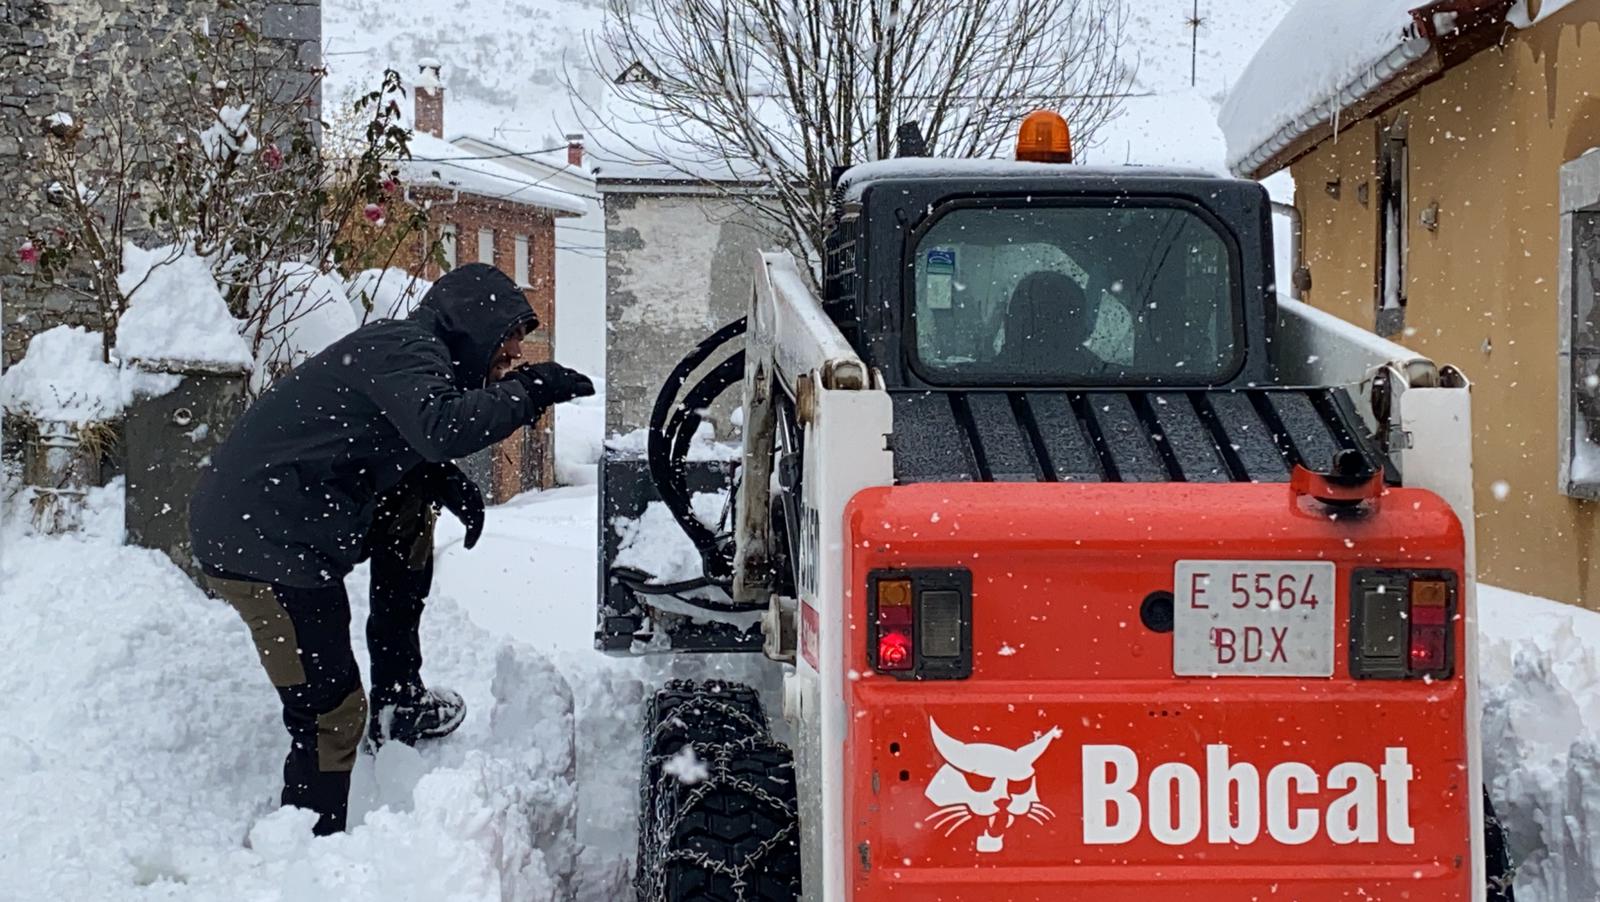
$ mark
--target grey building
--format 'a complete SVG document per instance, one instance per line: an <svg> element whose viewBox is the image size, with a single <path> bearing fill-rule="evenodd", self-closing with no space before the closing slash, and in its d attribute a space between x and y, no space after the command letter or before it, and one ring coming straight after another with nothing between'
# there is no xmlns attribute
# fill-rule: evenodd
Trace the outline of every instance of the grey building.
<svg viewBox="0 0 1600 902"><path fill-rule="evenodd" d="M651 167L601 163L596 169L596 185L604 205L606 256L606 315L607 435L625 434L646 426L657 392L674 365L707 335L746 312L757 253L780 245L779 228L747 199L761 195L762 182L726 180L710 181ZM734 402L726 399L713 412L721 437L731 434L727 416Z"/></svg>

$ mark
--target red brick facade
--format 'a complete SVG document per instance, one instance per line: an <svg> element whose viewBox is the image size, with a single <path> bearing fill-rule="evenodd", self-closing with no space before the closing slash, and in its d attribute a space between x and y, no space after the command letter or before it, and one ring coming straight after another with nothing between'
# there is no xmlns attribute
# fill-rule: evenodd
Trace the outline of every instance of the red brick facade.
<svg viewBox="0 0 1600 902"><path fill-rule="evenodd" d="M427 243L454 228L454 265L481 261L490 263L524 285L524 293L540 324L524 343L523 359L527 362L549 361L553 356L555 317L555 212L518 199L480 195L436 184L421 183L410 186L407 198L427 210L432 231ZM522 492L554 485L553 414L547 412L536 425L522 429L492 450L492 502L503 502ZM413 93L415 130L443 139L445 93L437 61L423 60L420 81ZM423 277L433 281L443 274L437 260L425 260L420 240L414 257ZM517 246L519 237L527 240L527 273L519 272ZM482 255L479 245L482 230L493 231L492 253ZM581 161L582 145L575 141L568 158L575 152Z"/></svg>
<svg viewBox="0 0 1600 902"><path fill-rule="evenodd" d="M420 186L411 192L411 200L428 206L431 226L442 233L448 225L455 227L455 257L457 265L480 261L479 230L493 230L494 238L491 264L517 279L516 246L519 236L528 239L528 285L523 292L539 320L539 326L524 342L524 361L535 362L552 360L555 317L555 242L554 219L550 211L515 202ZM502 502L528 489L550 487L554 482L553 416L548 411L536 426L521 430L494 449L492 502ZM436 262L429 261L422 274L431 281L442 274Z"/></svg>

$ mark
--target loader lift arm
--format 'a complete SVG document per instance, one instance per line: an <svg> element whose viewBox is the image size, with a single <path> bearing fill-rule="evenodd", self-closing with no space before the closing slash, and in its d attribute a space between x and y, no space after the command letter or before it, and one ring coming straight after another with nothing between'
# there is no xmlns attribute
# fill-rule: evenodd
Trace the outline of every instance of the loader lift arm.
<svg viewBox="0 0 1600 902"><path fill-rule="evenodd" d="M749 315L730 322L699 343L671 370L654 402L648 431L647 462L649 476L661 501L696 548L702 563L703 577L669 583L650 582L649 575L625 568L611 568L610 575L640 597L666 596L709 611L743 613L766 610L773 586L793 586L794 535L787 525L798 515L792 492L782 493L787 515L775 518L771 483L779 456L788 462L778 484L792 490L798 481L802 426L809 392L816 386L846 390L868 387L871 373L811 291L792 257L786 253L763 253L757 260ZM694 515L688 454L706 409L737 384L742 386L745 419L741 463L732 475L732 528L712 529ZM741 338L746 347L727 354L694 382L692 378ZM704 596L725 593L727 601ZM721 591L686 595L704 589Z"/></svg>

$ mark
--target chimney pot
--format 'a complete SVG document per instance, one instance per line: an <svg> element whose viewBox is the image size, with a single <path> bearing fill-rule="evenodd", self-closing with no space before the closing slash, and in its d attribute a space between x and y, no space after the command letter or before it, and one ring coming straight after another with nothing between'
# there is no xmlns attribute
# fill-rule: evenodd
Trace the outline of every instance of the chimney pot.
<svg viewBox="0 0 1600 902"><path fill-rule="evenodd" d="M584 152L583 135L579 133L566 134L567 146L567 161L569 165L580 168L583 164Z"/></svg>
<svg viewBox="0 0 1600 902"><path fill-rule="evenodd" d="M414 126L416 131L429 134L437 138L443 139L444 97L444 86L440 73L441 65L437 59L423 58L418 62L419 74L415 84L414 103Z"/></svg>

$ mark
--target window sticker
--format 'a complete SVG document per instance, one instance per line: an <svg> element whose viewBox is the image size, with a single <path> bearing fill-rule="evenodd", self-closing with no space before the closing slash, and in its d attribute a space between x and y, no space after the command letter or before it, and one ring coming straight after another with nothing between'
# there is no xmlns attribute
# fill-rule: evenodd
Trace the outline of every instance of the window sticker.
<svg viewBox="0 0 1600 902"><path fill-rule="evenodd" d="M952 248L935 248L929 250L926 255L925 281L923 295L926 300L926 308L934 310L950 310L953 306L953 287L956 264L956 251Z"/></svg>

